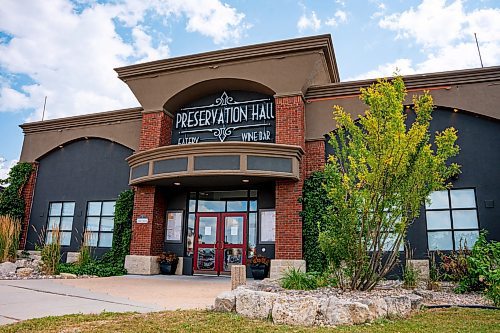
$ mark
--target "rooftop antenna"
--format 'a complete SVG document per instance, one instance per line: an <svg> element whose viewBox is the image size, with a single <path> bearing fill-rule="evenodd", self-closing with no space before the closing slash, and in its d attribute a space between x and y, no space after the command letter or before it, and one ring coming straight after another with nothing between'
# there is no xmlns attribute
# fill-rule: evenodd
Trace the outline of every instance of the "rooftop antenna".
<svg viewBox="0 0 500 333"><path fill-rule="evenodd" d="M44 118L46 107L47 96L45 96L43 110L42 116L42 120L43 122Z"/></svg>
<svg viewBox="0 0 500 333"><path fill-rule="evenodd" d="M481 64L481 68L484 68L481 55L479 46L477 36L475 32L474 34L476 43L479 56Z"/></svg>

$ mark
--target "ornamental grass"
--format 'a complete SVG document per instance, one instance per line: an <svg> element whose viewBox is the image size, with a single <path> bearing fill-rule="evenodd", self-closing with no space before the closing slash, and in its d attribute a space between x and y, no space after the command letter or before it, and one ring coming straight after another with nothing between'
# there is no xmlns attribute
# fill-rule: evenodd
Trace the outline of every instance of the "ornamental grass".
<svg viewBox="0 0 500 333"><path fill-rule="evenodd" d="M15 261L16 257L16 253L18 248L19 242L19 238L21 227L21 220L8 216L0 216L0 262L11 261Z"/></svg>

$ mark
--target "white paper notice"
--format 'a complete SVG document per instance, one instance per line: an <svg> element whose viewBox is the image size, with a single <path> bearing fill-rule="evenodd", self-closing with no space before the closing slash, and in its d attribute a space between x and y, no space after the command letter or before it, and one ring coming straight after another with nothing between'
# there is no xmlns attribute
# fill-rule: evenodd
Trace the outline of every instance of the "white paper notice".
<svg viewBox="0 0 500 333"><path fill-rule="evenodd" d="M235 227L231 227L231 235L233 236L237 236L238 234L238 228L236 225Z"/></svg>
<svg viewBox="0 0 500 333"><path fill-rule="evenodd" d="M211 227L209 226L207 227L205 227L205 232L203 233L207 236L210 236L211 234Z"/></svg>

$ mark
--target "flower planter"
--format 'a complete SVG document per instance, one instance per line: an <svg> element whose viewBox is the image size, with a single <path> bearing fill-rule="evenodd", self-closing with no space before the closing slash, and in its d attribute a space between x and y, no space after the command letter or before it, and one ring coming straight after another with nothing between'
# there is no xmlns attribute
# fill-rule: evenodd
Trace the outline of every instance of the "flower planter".
<svg viewBox="0 0 500 333"><path fill-rule="evenodd" d="M170 263L166 262L163 262L159 264L160 266L160 270L161 274L166 275L174 275L177 267L177 262L178 261Z"/></svg>
<svg viewBox="0 0 500 333"><path fill-rule="evenodd" d="M254 279L255 280L262 280L267 277L269 270L269 266L264 264L260 264L256 265L252 265L250 266L252 274L252 276Z"/></svg>

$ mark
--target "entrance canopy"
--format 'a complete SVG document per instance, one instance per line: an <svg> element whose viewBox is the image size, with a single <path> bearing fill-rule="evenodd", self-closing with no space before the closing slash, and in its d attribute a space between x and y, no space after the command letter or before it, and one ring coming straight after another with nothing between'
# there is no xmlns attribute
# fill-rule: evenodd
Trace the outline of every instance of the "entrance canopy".
<svg viewBox="0 0 500 333"><path fill-rule="evenodd" d="M264 143L234 142L218 142L214 143L201 143L194 145L174 145L161 147L137 153L126 159L131 167L130 178L130 185L191 185L206 182L213 185L230 185L247 181L256 182L272 179L291 179L296 180L300 179L299 170L300 161L304 152L300 146Z"/></svg>

